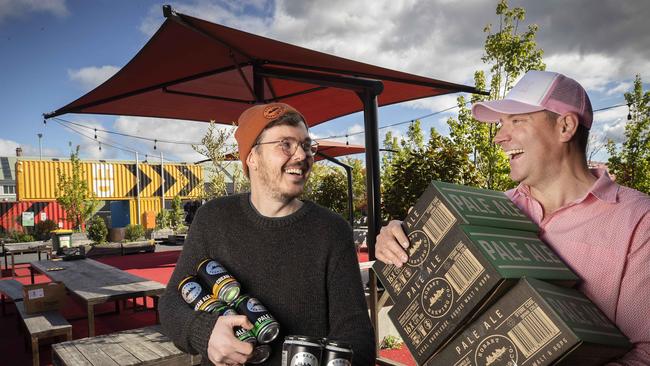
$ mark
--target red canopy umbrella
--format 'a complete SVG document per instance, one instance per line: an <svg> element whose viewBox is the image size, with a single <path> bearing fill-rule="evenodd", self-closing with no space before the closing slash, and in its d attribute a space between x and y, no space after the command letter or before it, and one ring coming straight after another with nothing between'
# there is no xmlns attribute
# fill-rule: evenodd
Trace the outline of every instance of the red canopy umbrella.
<svg viewBox="0 0 650 366"><path fill-rule="evenodd" d="M365 147L361 145L350 144L328 140L317 140L319 145L317 154L315 157L315 161L319 161L327 158L325 156L334 158L335 157L362 153L365 152Z"/></svg>
<svg viewBox="0 0 650 366"><path fill-rule="evenodd" d="M207 121L230 124L246 109L254 104L277 101L288 103L301 112L312 126L334 118L363 110L363 103L355 94L356 90L337 88L341 75L349 76L360 85L367 79L380 80L383 84L383 91L378 98L378 106L460 91L475 92L474 88L383 68L330 55L237 30L171 11L165 6L166 20L155 34L130 62L104 83L73 102L46 115L47 118L69 113L80 113L142 116ZM320 78L315 83L313 76Z"/></svg>

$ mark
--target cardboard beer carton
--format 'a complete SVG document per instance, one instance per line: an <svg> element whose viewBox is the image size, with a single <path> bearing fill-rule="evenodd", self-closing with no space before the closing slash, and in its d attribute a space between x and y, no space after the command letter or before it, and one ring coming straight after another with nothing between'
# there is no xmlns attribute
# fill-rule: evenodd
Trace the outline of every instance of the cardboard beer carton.
<svg viewBox="0 0 650 366"><path fill-rule="evenodd" d="M411 243L409 250L409 265L399 268L377 261L372 268L377 275L393 300L400 294L398 288L405 288L414 276L413 263L418 262L421 258L413 258L413 253L424 240L431 249L438 245L451 229L460 225L474 225L537 232L538 228L531 220L516 207L504 193L500 192L435 181L433 181L418 200L403 222L402 226Z"/></svg>
<svg viewBox="0 0 650 366"><path fill-rule="evenodd" d="M59 310L63 305L66 299L66 295L65 286L60 282L50 282L48 283L44 283L28 285L23 285L23 299L25 311L26 314L30 314L54 310Z"/></svg>
<svg viewBox="0 0 650 366"><path fill-rule="evenodd" d="M432 243L424 232L417 230L411 232L411 249L408 263L403 266L403 277L398 277L384 286L393 285L396 295L393 299L395 306L387 313L417 362L421 365L469 322L516 283L522 277L527 276L550 281L566 286L573 286L579 279L534 232L509 230L493 227L463 225L452 227L437 244Z"/></svg>
<svg viewBox="0 0 650 366"><path fill-rule="evenodd" d="M560 364L565 365L601 365L628 352L632 346L628 340L593 303L578 291L559 287L534 279L524 278L514 287L455 338L440 352L429 360L425 365L451 365L455 366L486 365L522 365L539 366Z"/></svg>

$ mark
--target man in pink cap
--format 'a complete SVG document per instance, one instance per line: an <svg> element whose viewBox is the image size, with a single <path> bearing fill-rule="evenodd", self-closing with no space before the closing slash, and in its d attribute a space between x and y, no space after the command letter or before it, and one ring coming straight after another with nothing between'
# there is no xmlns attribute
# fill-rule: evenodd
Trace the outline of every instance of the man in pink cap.
<svg viewBox="0 0 650 366"><path fill-rule="evenodd" d="M635 348L621 359L613 361L612 365L650 365L650 254L650 197L641 192L616 184L603 169L589 169L586 157L587 142L593 119L593 111L586 91L576 81L558 73L542 71L529 71L502 100L482 102L473 105L472 112L476 119L486 122L497 123L499 128L494 140L509 157L512 179L520 183L517 188L506 192L507 196L540 227L540 236L582 279L579 289L593 301L634 343ZM408 260L404 249L410 244L398 221L391 221L377 236L376 257L383 262L400 266Z"/></svg>

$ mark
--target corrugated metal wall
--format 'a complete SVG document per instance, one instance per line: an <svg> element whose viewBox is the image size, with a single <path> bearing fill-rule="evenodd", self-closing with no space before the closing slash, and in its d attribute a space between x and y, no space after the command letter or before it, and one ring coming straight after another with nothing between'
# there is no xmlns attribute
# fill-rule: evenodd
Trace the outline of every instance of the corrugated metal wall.
<svg viewBox="0 0 650 366"><path fill-rule="evenodd" d="M148 198L144 199L141 199L141 205L140 209L141 217L141 223L144 223L144 217L145 213L150 211L155 213L154 218L161 210L162 204L161 199L157 198ZM137 224L137 200L135 199L130 201L130 218L131 224Z"/></svg>
<svg viewBox="0 0 650 366"><path fill-rule="evenodd" d="M140 198L160 198L163 193L161 174L165 181L164 194L166 199L170 199L178 195L184 199L198 198L202 191L203 170L199 165L165 164L162 174L160 164L139 164L140 176ZM136 165L132 163L100 162L81 162L81 174L89 185L89 193L94 193L98 199L107 200L123 200L136 198ZM16 183L17 197L18 201L31 200L55 200L56 196L58 180L58 171L62 172L68 176L72 176L72 164L68 161L19 160L16 164Z"/></svg>
<svg viewBox="0 0 650 366"><path fill-rule="evenodd" d="M0 202L0 230L6 231L13 230L22 230L22 227L17 220L22 217L22 212L34 212L34 220L35 224L41 221L41 213L45 213L46 218L62 224L63 228L70 229L72 228L71 223L66 220L66 214L62 207L56 202L32 202L24 201L22 202Z"/></svg>

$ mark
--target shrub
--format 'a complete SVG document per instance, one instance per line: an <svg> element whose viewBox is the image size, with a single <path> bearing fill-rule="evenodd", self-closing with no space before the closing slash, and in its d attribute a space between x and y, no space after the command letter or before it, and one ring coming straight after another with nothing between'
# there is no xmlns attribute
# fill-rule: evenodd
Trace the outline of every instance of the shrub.
<svg viewBox="0 0 650 366"><path fill-rule="evenodd" d="M125 239L128 241L134 241L144 236L145 232L145 231L142 225L136 224L130 224L126 227L125 234Z"/></svg>
<svg viewBox="0 0 650 366"><path fill-rule="evenodd" d="M162 229L169 228L170 226L169 212L168 211L163 209L156 216L156 229Z"/></svg>
<svg viewBox="0 0 650 366"><path fill-rule="evenodd" d="M34 231L34 235L37 240L48 240L51 236L51 231L59 229L57 224L54 220L46 219L48 220L43 220L35 224Z"/></svg>
<svg viewBox="0 0 650 366"><path fill-rule="evenodd" d="M380 345L380 349L401 349L402 347L403 341L398 337L392 335L388 335L386 336L385 336Z"/></svg>
<svg viewBox="0 0 650 366"><path fill-rule="evenodd" d="M34 237L33 236L23 232L18 231L15 231L11 232L10 237L16 242L29 242L34 241Z"/></svg>
<svg viewBox="0 0 650 366"><path fill-rule="evenodd" d="M103 219L99 216L94 216L91 220L90 225L87 230L87 234L88 238L94 242L100 244L106 242L108 231L106 224Z"/></svg>

